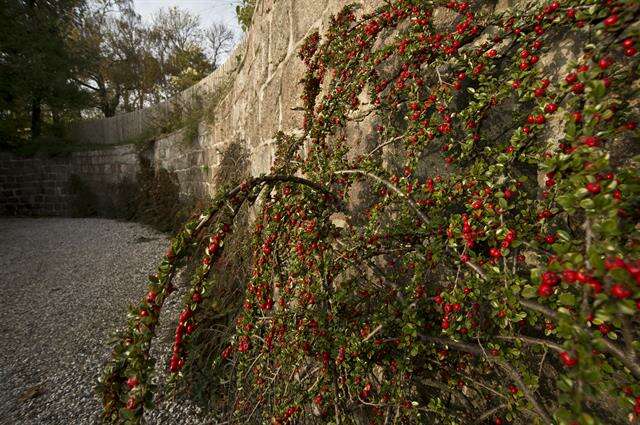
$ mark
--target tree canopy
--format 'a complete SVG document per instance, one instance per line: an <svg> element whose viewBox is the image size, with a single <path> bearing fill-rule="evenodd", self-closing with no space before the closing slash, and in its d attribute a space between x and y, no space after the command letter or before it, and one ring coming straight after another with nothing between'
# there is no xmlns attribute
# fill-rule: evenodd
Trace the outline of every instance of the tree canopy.
<svg viewBox="0 0 640 425"><path fill-rule="evenodd" d="M4 30L0 36L0 139L8 145L50 136L61 136L64 123L74 119L113 115L134 110L170 98L200 80L218 67L224 55L233 46L234 34L225 24L217 23L205 29L197 16L176 7L159 10L148 23L135 10L131 0L0 0L0 24Z"/></svg>

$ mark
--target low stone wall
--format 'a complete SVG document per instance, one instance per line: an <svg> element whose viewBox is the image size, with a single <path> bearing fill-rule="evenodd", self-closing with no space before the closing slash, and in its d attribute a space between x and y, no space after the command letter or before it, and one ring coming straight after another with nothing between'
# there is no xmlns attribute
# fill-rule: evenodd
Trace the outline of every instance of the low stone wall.
<svg viewBox="0 0 640 425"><path fill-rule="evenodd" d="M70 167L68 160L45 158L20 158L7 153L0 153L0 215L11 216L37 215L42 216L62 216L70 214L70 204L71 196L69 183Z"/></svg>
<svg viewBox="0 0 640 425"><path fill-rule="evenodd" d="M133 144L104 150L74 152L64 157L56 158L42 156L25 158L8 153L0 153L0 216L67 216L79 213L76 209L77 197L91 195L96 213L108 216L117 215L118 187L126 182L134 182L139 168L138 154Z"/></svg>

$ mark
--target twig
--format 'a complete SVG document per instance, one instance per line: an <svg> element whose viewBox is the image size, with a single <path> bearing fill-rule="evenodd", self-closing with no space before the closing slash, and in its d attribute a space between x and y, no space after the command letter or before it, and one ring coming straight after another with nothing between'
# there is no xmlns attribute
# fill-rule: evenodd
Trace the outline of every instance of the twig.
<svg viewBox="0 0 640 425"><path fill-rule="evenodd" d="M362 341L365 342L375 335L376 333L382 329L383 326L384 325L380 324Z"/></svg>
<svg viewBox="0 0 640 425"><path fill-rule="evenodd" d="M366 160L370 157L376 152L384 147L404 138L404 134L393 138L386 142L379 145L369 152L365 158Z"/></svg>
<svg viewBox="0 0 640 425"><path fill-rule="evenodd" d="M381 178L374 174L367 172L363 170L355 169L349 170L342 170L333 172L336 174L359 174L370 178L384 185L388 188L396 193L399 197L403 198L420 218L424 223L429 223L429 220L424 213L420 210L418 206L412 198L408 195L403 192L394 185L388 181Z"/></svg>
<svg viewBox="0 0 640 425"><path fill-rule="evenodd" d="M509 363L503 360L486 357L488 361L497 363L510 377L514 381L525 397L531 404L539 415L544 419L546 423L554 423L550 415L544 406L534 393L530 391L523 381L521 376L516 369L512 367ZM428 341L433 342L455 348L455 349L473 354L479 355L483 354L482 349L477 346L444 338L424 336L422 337Z"/></svg>
<svg viewBox="0 0 640 425"><path fill-rule="evenodd" d="M533 345L542 345L552 349L558 352L562 352L566 349L560 345L550 341L538 338L529 337L525 336L496 336L496 338L502 340L521 341L528 344Z"/></svg>
<svg viewBox="0 0 640 425"><path fill-rule="evenodd" d="M507 405L509 404L504 403L488 411L482 415L477 419L477 422L480 423L485 420L491 417L496 413L501 410L509 406Z"/></svg>

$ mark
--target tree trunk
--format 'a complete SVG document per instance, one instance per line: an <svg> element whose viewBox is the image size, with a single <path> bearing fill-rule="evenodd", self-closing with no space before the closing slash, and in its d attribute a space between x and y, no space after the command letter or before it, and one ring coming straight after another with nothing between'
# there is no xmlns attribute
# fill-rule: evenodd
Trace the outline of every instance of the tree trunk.
<svg viewBox="0 0 640 425"><path fill-rule="evenodd" d="M42 114L41 103L39 99L33 99L31 107L31 136L32 140L37 139L41 134Z"/></svg>

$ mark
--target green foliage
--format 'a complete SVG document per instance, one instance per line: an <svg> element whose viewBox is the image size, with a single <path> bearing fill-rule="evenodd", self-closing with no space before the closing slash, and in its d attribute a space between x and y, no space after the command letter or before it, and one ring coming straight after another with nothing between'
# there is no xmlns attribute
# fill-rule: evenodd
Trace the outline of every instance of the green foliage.
<svg viewBox="0 0 640 425"><path fill-rule="evenodd" d="M3 29L0 39L0 119L0 139L5 144L13 145L45 135L56 134L46 126L58 128L73 117L73 112L86 103L86 97L72 81L73 70L77 62L69 47L72 41L74 22L84 12L84 0L57 0L48 2L24 1L5 1L0 8L0 25Z"/></svg>
<svg viewBox="0 0 640 425"><path fill-rule="evenodd" d="M239 23L243 31L247 31L251 23L255 8L256 0L241 0L240 4L236 6L236 15Z"/></svg>
<svg viewBox="0 0 640 425"><path fill-rule="evenodd" d="M148 348L165 299L172 291L171 276L191 256L200 257L179 318L169 367L172 382L195 386L193 392L222 423L416 423L625 424L640 417L640 172L638 110L640 56L637 51L639 3L574 0L531 5L496 16L486 6L453 1L387 1L374 12L360 17L350 5L333 18L324 39L312 34L299 52L308 69L303 81L305 113L302 136L278 134L272 173L223 188L199 217L188 222L174 240L157 273L148 279L149 294L131 309L128 323L100 380L105 420L139 422L152 393L153 362ZM245 232L251 266L246 276L237 264L238 283L228 284L234 273L223 262L233 235ZM544 60L568 39L576 43L576 63L546 65ZM455 28L431 20L435 8L447 9ZM363 120L373 130L365 140L350 140ZM240 217L249 207L255 211L255 224L248 226Z"/></svg>

